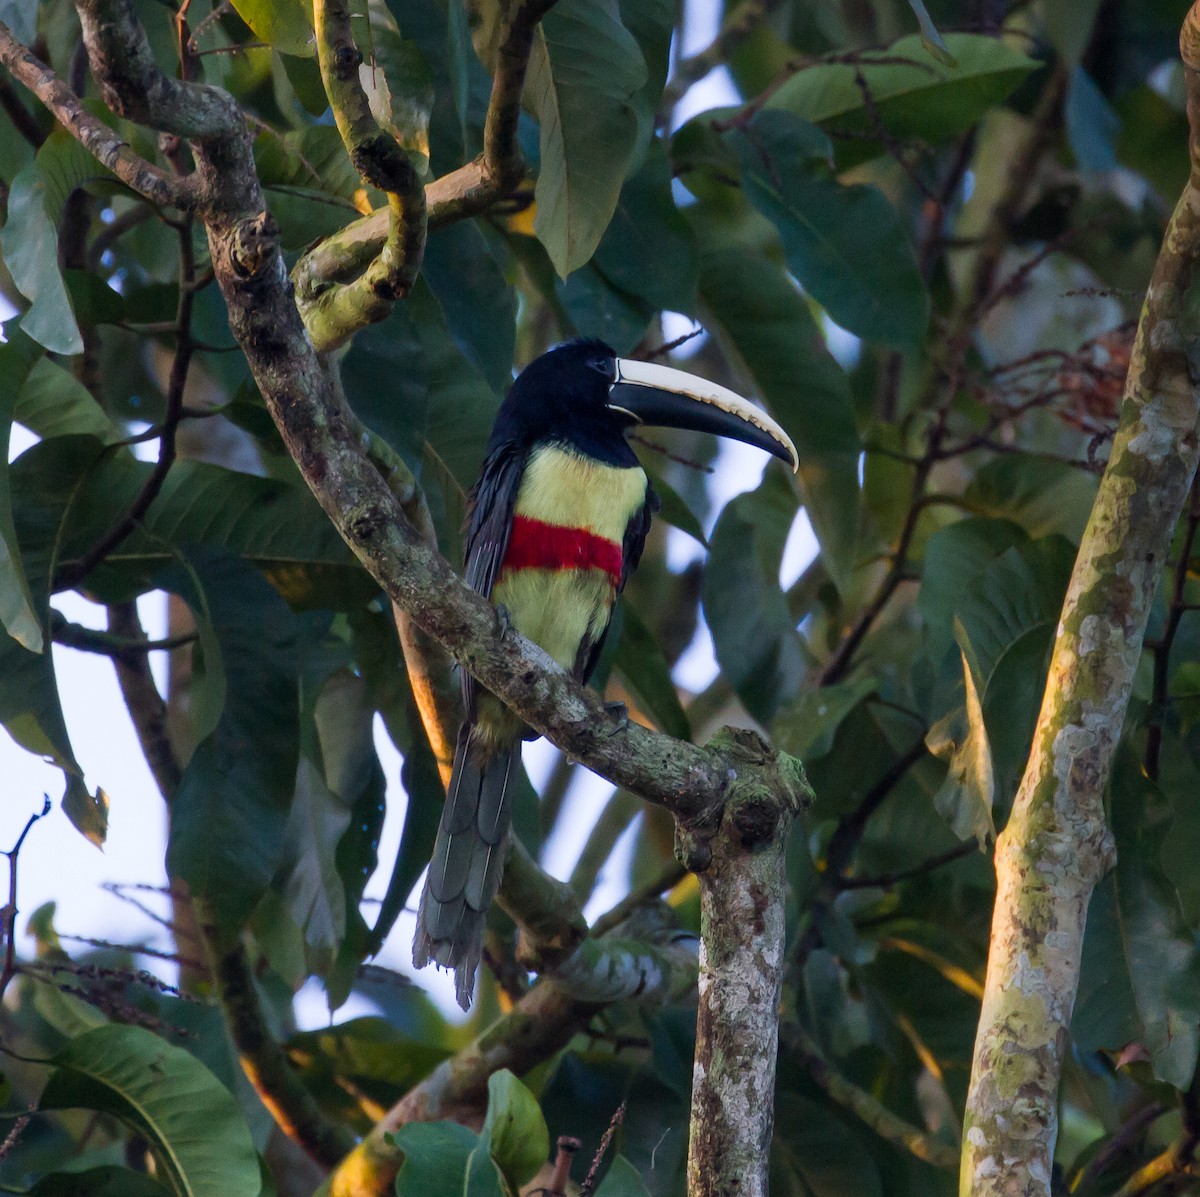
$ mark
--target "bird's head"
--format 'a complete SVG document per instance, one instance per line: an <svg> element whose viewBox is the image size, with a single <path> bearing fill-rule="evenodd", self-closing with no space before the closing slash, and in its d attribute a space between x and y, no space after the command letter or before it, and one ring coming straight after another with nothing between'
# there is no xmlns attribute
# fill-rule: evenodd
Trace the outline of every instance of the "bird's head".
<svg viewBox="0 0 1200 1197"><path fill-rule="evenodd" d="M751 444L785 461L795 471L799 465L795 447L788 435L766 412L723 386L679 370L653 363L620 358L602 341L588 339L568 342L553 348L529 364L515 380L497 418L496 435L529 443L556 439L592 453L628 453L624 436L637 425L667 427L706 432Z"/></svg>

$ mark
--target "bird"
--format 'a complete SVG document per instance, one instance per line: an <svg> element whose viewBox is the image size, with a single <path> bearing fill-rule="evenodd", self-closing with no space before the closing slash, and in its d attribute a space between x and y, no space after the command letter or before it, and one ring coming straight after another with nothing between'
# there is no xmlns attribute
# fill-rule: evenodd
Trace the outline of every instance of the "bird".
<svg viewBox="0 0 1200 1197"><path fill-rule="evenodd" d="M797 450L784 430L764 411L722 385L658 363L621 358L599 339L576 339L551 348L519 372L497 414L478 479L468 497L465 542L465 582L499 607L502 620L534 642L581 683L586 683L599 659L617 599L640 559L658 499L627 438L632 429L645 425L709 432L757 446L798 470ZM485 916L499 888L512 814L513 784L523 738L534 738L522 719L463 670L462 687L465 716L457 738L453 769L418 910L412 960L418 969L431 962L454 969L457 1001L469 1010L482 949Z"/></svg>

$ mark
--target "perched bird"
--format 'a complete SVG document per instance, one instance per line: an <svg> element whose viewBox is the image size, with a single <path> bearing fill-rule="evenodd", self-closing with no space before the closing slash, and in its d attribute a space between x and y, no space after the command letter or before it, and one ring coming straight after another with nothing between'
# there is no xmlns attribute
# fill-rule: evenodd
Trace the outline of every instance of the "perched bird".
<svg viewBox="0 0 1200 1197"><path fill-rule="evenodd" d="M765 413L726 388L670 367L620 358L599 340L576 340L554 348L528 365L514 382L493 426L480 477L471 492L466 535L466 581L503 609L512 625L585 683L598 660L617 597L639 561L658 500L625 435L642 424L710 432L757 446L798 468L795 448L785 432ZM481 956L485 916L499 886L511 816L511 785L526 727L520 717L463 673L465 720L458 736L453 771L417 918L413 963L421 968L431 960L455 970L458 1004L468 1009Z"/></svg>

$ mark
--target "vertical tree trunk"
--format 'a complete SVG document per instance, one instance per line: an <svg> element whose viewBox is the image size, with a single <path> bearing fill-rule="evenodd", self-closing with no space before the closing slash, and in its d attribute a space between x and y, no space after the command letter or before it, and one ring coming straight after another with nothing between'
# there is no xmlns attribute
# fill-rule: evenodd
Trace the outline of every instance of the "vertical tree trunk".
<svg viewBox="0 0 1200 1197"><path fill-rule="evenodd" d="M996 845L997 890L986 984L965 1117L960 1193L977 1197L1049 1197L1057 1123L1057 1092L1077 985L1088 900L1114 856L1101 802L1140 655L1149 610L1197 463L1197 381L1200 377L1200 181L1197 125L1200 94L1200 1L1189 12L1181 38L1191 129L1192 174L1170 222L1153 275L1133 351L1119 427L1068 589L1028 765L1009 822Z"/></svg>

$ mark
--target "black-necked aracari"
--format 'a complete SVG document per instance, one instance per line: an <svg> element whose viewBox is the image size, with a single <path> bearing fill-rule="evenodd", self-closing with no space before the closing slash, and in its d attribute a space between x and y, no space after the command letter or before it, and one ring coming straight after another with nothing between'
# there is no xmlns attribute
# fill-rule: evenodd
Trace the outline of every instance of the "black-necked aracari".
<svg viewBox="0 0 1200 1197"><path fill-rule="evenodd" d="M611 348L595 340L576 340L554 348L528 365L513 383L492 430L480 476L470 495L465 547L467 583L506 611L509 622L584 683L597 662L617 596L639 562L657 499L625 436L640 424L710 432L758 446L797 468L796 450L787 435L767 414L724 387L662 365L618 358ZM522 738L529 734L522 719L463 672L465 719L458 737L452 776L417 917L413 962L420 968L431 960L455 970L458 1002L468 1009L481 954L485 915L499 887L511 814L511 784Z"/></svg>

